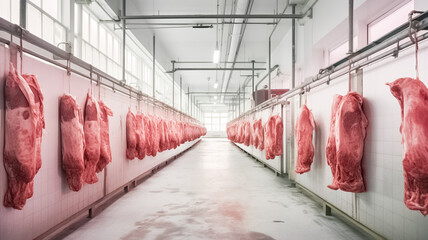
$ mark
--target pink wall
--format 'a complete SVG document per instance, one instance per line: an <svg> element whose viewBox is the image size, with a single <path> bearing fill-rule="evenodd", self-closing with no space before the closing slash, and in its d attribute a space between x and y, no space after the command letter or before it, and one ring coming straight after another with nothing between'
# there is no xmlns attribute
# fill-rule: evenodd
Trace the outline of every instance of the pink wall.
<svg viewBox="0 0 428 240"><path fill-rule="evenodd" d="M0 239L33 239L97 200L103 197L104 184L106 184L107 194L111 192L148 170L193 145L197 140L182 145L176 149L159 153L156 158L148 157L141 161L137 159L130 161L125 158L126 142L126 131L125 120L129 105L135 111L138 105L137 101L119 93L114 93L109 89L101 88L99 92L100 98L114 111L114 116L110 118L110 137L113 161L107 167L107 176L104 180L104 171L98 174L99 182L91 185L85 184L79 192L72 192L68 188L61 165L59 111L59 97L64 93L69 92L77 98L79 104L83 108L87 92L90 86L88 80L74 74L69 78L64 70L29 56L24 56L23 65L23 73L31 73L37 76L44 98L46 128L43 132L42 149L42 167L34 179L34 195L27 202L23 210L17 210L0 206ZM9 70L9 49L0 45L0 90L1 94L0 101L0 124L1 128L0 147L0 159L3 159L4 133L4 104L3 93L4 83ZM7 180L5 170L2 163L0 169L0 198L2 202L7 185ZM143 112L153 113L153 108L141 103L140 106ZM160 115L166 115L158 109L156 113ZM96 94L98 98L98 88L94 86Z"/></svg>

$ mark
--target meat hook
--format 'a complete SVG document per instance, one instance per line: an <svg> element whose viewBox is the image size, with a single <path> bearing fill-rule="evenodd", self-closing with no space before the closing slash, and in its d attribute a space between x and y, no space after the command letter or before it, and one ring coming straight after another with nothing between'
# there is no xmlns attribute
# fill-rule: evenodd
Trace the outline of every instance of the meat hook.
<svg viewBox="0 0 428 240"><path fill-rule="evenodd" d="M420 11L413 10L408 14L409 24L409 37L412 43L416 43L415 40L412 35L412 28L416 28L415 27L418 22L419 21L413 21L412 17L414 13L415 14L420 14L424 12Z"/></svg>

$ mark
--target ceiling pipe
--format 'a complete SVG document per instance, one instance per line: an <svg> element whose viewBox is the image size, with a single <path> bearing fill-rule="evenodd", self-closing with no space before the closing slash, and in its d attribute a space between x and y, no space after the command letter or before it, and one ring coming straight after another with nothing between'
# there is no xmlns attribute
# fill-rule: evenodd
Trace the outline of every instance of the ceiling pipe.
<svg viewBox="0 0 428 240"><path fill-rule="evenodd" d="M233 53L233 55L229 55L229 57L228 61L232 61L235 63L232 63L232 68L234 68L239 52L245 32L247 24L244 24L240 26L238 25L234 25L232 39L232 43L230 49L236 48L235 49L235 51L229 51ZM223 84L222 85L222 91L225 92L228 90L229 83L232 76L232 72L229 72L228 75L227 80L225 85ZM247 16L248 15L249 15L251 11L254 1L255 0L249 0L245 11ZM237 3L241 3L241 4L237 6L241 8L236 11L241 10L242 10L245 0L242 0ZM246 23L248 19L244 19L242 23ZM226 78L223 78L223 82L224 84L225 79ZM238 40L236 37L239 34Z"/></svg>
<svg viewBox="0 0 428 240"><path fill-rule="evenodd" d="M136 23L127 23L127 26L137 26L146 25L153 26L151 25L157 26L155 25L164 26L162 25L171 26L184 26L205 25L219 25L223 24L232 25L240 25L244 24L257 25L275 25L278 23L274 22L248 22L244 23L240 22L218 22L220 23L212 22L190 23L182 22L183 23L177 22L173 22L175 23L170 22L154 23L153 22L149 23L138 22ZM99 20L102 22L118 22L115 20Z"/></svg>
<svg viewBox="0 0 428 240"><path fill-rule="evenodd" d="M353 0L349 0L349 17L348 21L349 27L348 25L349 29L347 30L349 30L348 35L349 33L348 39L349 37L348 42L349 44L348 53L350 56L353 52L353 32L353 18L354 2Z"/></svg>
<svg viewBox="0 0 428 240"><path fill-rule="evenodd" d="M211 61L176 61L174 62L178 64L195 63L208 63L213 64L213 62ZM240 63L244 64L244 63L248 64L252 64L252 61L236 61L235 63ZM259 64L257 63L261 64L265 64L266 62L253 61L255 62L253 63ZM222 61L224 62L219 62L222 63L232 63L234 62L226 62Z"/></svg>
<svg viewBox="0 0 428 240"><path fill-rule="evenodd" d="M248 11L246 14L222 14L216 15L218 14L198 15L199 14L193 15L133 15L121 16L120 19L133 20L150 20L171 19L225 19L229 18L236 19L244 19L245 22L248 19L298 19L303 18L304 14L251 14L250 15ZM253 0L250 0L251 5L253 2Z"/></svg>
<svg viewBox="0 0 428 240"><path fill-rule="evenodd" d="M167 73L171 73L177 71L252 71L253 69L256 70L266 70L266 68L253 68L233 67L231 68L176 68L170 71L167 71Z"/></svg>

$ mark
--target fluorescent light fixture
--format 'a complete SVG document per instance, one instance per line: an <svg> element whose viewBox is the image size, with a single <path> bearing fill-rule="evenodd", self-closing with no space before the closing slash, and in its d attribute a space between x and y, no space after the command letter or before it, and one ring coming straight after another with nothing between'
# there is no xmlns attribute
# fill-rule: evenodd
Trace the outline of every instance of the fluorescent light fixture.
<svg viewBox="0 0 428 240"><path fill-rule="evenodd" d="M217 90L218 84L216 81L213 86L215 90L216 88Z"/></svg>
<svg viewBox="0 0 428 240"><path fill-rule="evenodd" d="M217 100L217 96L214 96L214 99Z"/></svg>
<svg viewBox="0 0 428 240"><path fill-rule="evenodd" d="M220 60L220 50L216 49L215 51L214 49L213 59L213 63L214 63L218 64Z"/></svg>

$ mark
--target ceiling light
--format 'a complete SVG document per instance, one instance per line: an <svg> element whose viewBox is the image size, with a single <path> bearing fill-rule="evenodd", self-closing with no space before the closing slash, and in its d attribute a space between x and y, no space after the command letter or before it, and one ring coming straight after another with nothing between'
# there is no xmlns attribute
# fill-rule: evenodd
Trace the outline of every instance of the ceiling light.
<svg viewBox="0 0 428 240"><path fill-rule="evenodd" d="M217 100L217 96L214 96L214 99Z"/></svg>
<svg viewBox="0 0 428 240"><path fill-rule="evenodd" d="M214 49L213 59L213 63L218 64L220 60L220 50L216 49L215 51Z"/></svg>
<svg viewBox="0 0 428 240"><path fill-rule="evenodd" d="M215 90L216 88L217 90L218 84L216 81L213 86Z"/></svg>

